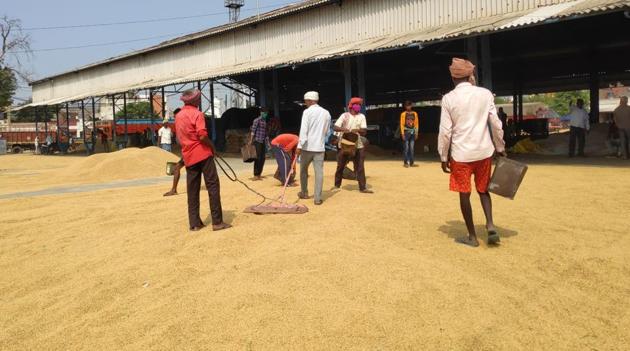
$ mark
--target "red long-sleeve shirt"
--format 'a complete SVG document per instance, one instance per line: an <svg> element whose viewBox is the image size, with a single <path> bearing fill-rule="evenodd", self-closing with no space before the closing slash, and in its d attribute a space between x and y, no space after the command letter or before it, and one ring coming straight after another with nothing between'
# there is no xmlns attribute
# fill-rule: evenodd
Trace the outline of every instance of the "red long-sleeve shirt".
<svg viewBox="0 0 630 351"><path fill-rule="evenodd" d="M275 145L281 148L288 153L293 151L296 147L300 138L296 135L292 134L280 134L275 138L271 141L271 145Z"/></svg>
<svg viewBox="0 0 630 351"><path fill-rule="evenodd" d="M181 146L184 163L188 167L196 164L214 155L210 147L200 142L201 138L209 135L206 127L204 114L196 108L192 106L186 105L181 110L176 117L175 126L177 139Z"/></svg>

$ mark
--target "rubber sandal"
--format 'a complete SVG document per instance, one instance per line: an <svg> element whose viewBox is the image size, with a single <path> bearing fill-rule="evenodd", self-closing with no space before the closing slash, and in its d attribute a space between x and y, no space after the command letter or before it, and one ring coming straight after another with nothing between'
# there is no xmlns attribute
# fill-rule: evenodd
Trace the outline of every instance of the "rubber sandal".
<svg viewBox="0 0 630 351"><path fill-rule="evenodd" d="M500 237L496 230L491 230L489 231L488 232L488 240L487 238L488 245L496 245L500 243Z"/></svg>
<svg viewBox="0 0 630 351"><path fill-rule="evenodd" d="M459 238L456 238L455 241L457 243L473 247L477 247L479 246L479 242L473 240L468 237L463 237Z"/></svg>

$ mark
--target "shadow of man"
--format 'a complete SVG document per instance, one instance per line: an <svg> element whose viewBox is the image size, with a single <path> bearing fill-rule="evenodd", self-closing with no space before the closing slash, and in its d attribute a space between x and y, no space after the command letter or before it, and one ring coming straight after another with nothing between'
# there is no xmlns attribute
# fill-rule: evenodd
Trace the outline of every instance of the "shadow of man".
<svg viewBox="0 0 630 351"><path fill-rule="evenodd" d="M447 221L445 225L440 226L438 229L441 232L445 234L452 239L456 239L467 233L466 225L463 221L459 220L454 220L452 221ZM518 232L513 230L498 226L495 226L498 233L502 238L509 238L518 235ZM488 234L484 225L476 225L475 229L477 233L482 233L478 237L484 241L487 241Z"/></svg>

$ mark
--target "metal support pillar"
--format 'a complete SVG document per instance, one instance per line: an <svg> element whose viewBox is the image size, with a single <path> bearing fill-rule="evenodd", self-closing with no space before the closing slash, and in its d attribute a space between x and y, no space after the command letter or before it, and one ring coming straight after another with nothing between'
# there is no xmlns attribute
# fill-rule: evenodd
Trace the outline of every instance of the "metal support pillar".
<svg viewBox="0 0 630 351"><path fill-rule="evenodd" d="M518 111L519 123L522 123L523 121L523 109L524 111L523 104L523 92L521 91L519 91L519 102Z"/></svg>
<svg viewBox="0 0 630 351"><path fill-rule="evenodd" d="M69 108L69 104L67 101L65 105L66 113L66 131L68 139L68 143L69 145L70 138L70 134L69 121L70 117Z"/></svg>
<svg viewBox="0 0 630 351"><path fill-rule="evenodd" d="M93 97L91 98L92 112L92 130L91 137L92 147L92 151L95 151L96 147L96 121L95 98Z"/></svg>
<svg viewBox="0 0 630 351"><path fill-rule="evenodd" d="M259 79L258 100L259 106L263 107L267 107L267 100L265 82L265 75L263 71L262 70L259 74L258 81Z"/></svg>
<svg viewBox="0 0 630 351"><path fill-rule="evenodd" d="M163 85L161 88L161 116L163 121L166 120L167 120L166 101L165 94L165 89Z"/></svg>
<svg viewBox="0 0 630 351"><path fill-rule="evenodd" d="M83 133L83 144L86 150L87 155L91 154L90 153L90 149L87 146L86 132L85 123L85 107L84 100L81 100L81 114Z"/></svg>
<svg viewBox="0 0 630 351"><path fill-rule="evenodd" d="M117 147L117 143L118 137L116 127L117 127L116 114L116 102L115 95L112 95L112 113L113 122L112 137L115 147Z"/></svg>
<svg viewBox="0 0 630 351"><path fill-rule="evenodd" d="M36 135L38 138L39 134L39 123L40 117L39 110L36 106L34 109L35 115L35 129Z"/></svg>
<svg viewBox="0 0 630 351"><path fill-rule="evenodd" d="M279 89L278 78L278 74L277 70L274 69L272 72L273 97L273 106L274 114L276 117L280 117L280 102Z"/></svg>
<svg viewBox="0 0 630 351"><path fill-rule="evenodd" d="M59 143L59 131L60 127L59 122L59 105L56 105L56 139L55 141L58 145Z"/></svg>
<svg viewBox="0 0 630 351"><path fill-rule="evenodd" d="M599 75L596 68L592 67L590 74L589 88L590 92L590 123L593 124L599 123Z"/></svg>
<svg viewBox="0 0 630 351"><path fill-rule="evenodd" d="M44 120L45 138L49 137L48 136L48 117L47 113L48 111L47 106L44 106Z"/></svg>
<svg viewBox="0 0 630 351"><path fill-rule="evenodd" d="M123 95L123 105L124 125L124 133L125 139L124 137L125 148L127 147L129 143L128 134L128 125L127 106L127 102L126 91Z"/></svg>
<svg viewBox="0 0 630 351"><path fill-rule="evenodd" d="M154 129L154 119L153 98L153 92L150 88L149 91L149 105L150 123L151 141L151 145L153 146L157 145L156 144Z"/></svg>
<svg viewBox="0 0 630 351"><path fill-rule="evenodd" d="M199 111L203 112L203 107L202 109L203 101L203 95L202 95L199 106ZM197 88L200 92L202 88L201 84L201 81L197 81Z"/></svg>
<svg viewBox="0 0 630 351"><path fill-rule="evenodd" d="M515 89L515 91L513 93L513 102L512 100L513 108L513 114L512 118L514 124L515 123L517 122L518 108L518 94Z"/></svg>
<svg viewBox="0 0 630 351"><path fill-rule="evenodd" d="M212 129L211 134L211 138L214 144L215 141L216 143L216 120L215 122L216 117L215 113L214 96L214 81L210 81L209 83L210 89L210 95L211 117L211 127Z"/></svg>
<svg viewBox="0 0 630 351"><path fill-rule="evenodd" d="M475 66L477 66L479 61L478 56L478 38L476 37L472 37L467 39L467 52L468 60L472 62Z"/></svg>
<svg viewBox="0 0 630 351"><path fill-rule="evenodd" d="M357 56L357 72L358 92L358 96L364 99L364 103L362 109L364 114L366 111L366 99L367 101L366 92L365 67L364 56Z"/></svg>
<svg viewBox="0 0 630 351"><path fill-rule="evenodd" d="M492 66L491 51L490 44L489 35L485 35L480 38L481 44L481 83L480 85L492 91L493 87L492 80Z"/></svg>
<svg viewBox="0 0 630 351"><path fill-rule="evenodd" d="M345 100L344 105L346 105L350 100L352 96L352 71L351 58L347 57L343 59L344 86L345 96Z"/></svg>

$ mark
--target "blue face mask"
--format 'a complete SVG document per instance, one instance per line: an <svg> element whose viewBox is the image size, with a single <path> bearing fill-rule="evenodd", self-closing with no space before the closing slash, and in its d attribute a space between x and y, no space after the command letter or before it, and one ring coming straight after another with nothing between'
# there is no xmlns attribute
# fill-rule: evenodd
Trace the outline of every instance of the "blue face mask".
<svg viewBox="0 0 630 351"><path fill-rule="evenodd" d="M261 112L261 117L266 120L269 117L268 112Z"/></svg>

